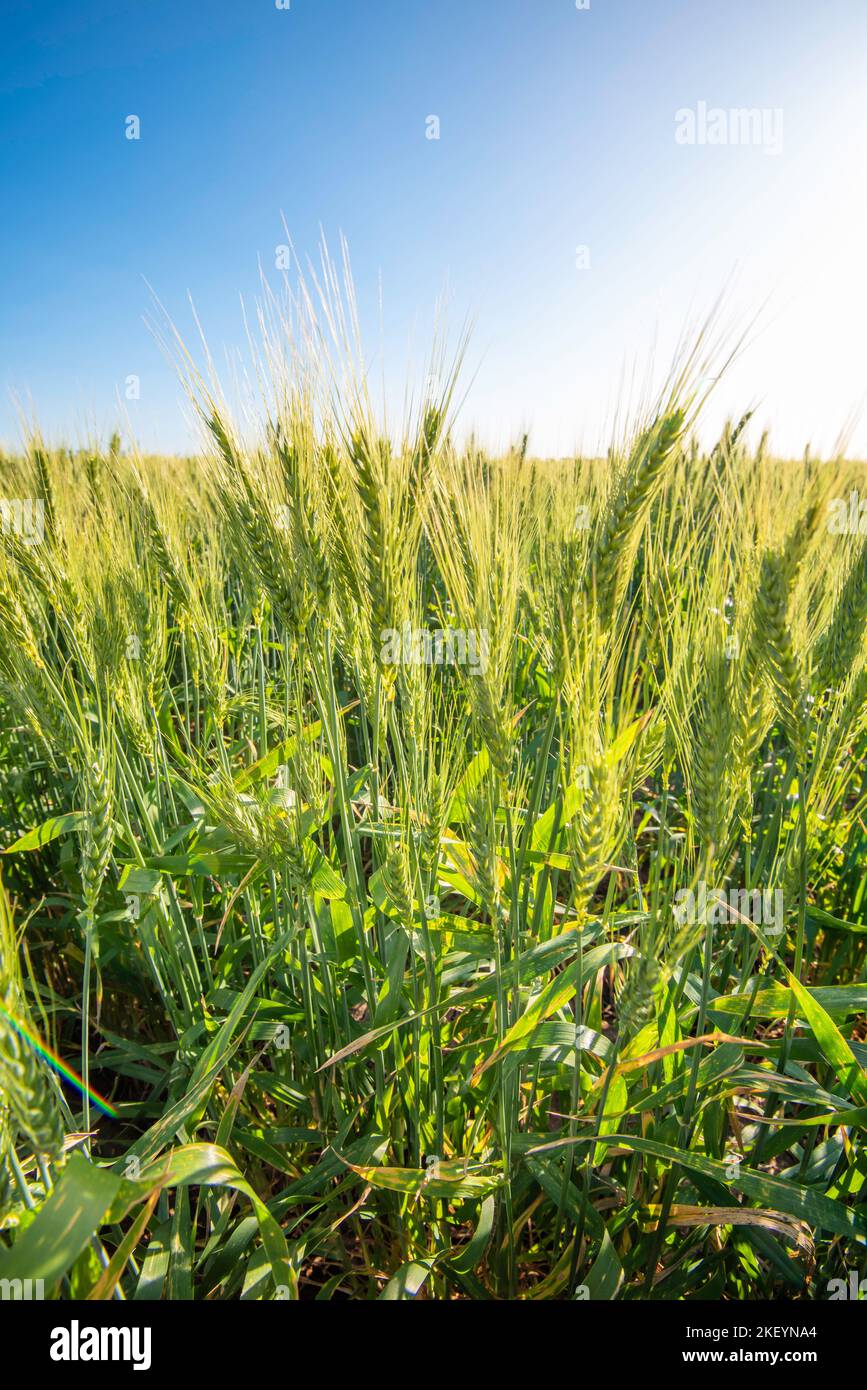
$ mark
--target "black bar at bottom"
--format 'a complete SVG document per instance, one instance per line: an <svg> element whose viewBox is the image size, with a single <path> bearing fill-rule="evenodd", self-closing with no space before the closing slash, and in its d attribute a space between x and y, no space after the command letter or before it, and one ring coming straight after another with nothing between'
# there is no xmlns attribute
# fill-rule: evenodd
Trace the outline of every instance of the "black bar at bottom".
<svg viewBox="0 0 867 1390"><path fill-rule="evenodd" d="M821 1302L715 1303L614 1302L533 1304L526 1300L503 1321L502 1303L449 1303L449 1313L437 1312L430 1301L421 1323L379 1319L367 1304L302 1302L156 1303L0 1302L0 1346L25 1353L22 1367L50 1377L125 1371L147 1374L218 1372L224 1379L234 1365L261 1386L271 1375L283 1375L311 1336L327 1334L324 1355L329 1380L338 1374L343 1355L347 1371L355 1375L383 1334L405 1331L423 1339L425 1373L446 1372L467 1335L507 1354L510 1368L518 1376L522 1362L538 1376L548 1355L564 1359L576 1375L584 1353L594 1352L588 1366L644 1375L679 1369L698 1380L713 1367L728 1373L761 1368L772 1374L806 1370L826 1374L851 1366L865 1323L863 1307L855 1300ZM542 1349L533 1334L543 1327L547 1338ZM408 1361L399 1377L416 1372ZM461 1344L451 1342L450 1332L461 1333Z"/></svg>

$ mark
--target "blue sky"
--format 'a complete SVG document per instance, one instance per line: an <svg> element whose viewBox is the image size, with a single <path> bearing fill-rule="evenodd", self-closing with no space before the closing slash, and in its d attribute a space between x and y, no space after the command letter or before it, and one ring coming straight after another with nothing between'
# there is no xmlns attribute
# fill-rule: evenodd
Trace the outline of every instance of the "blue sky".
<svg viewBox="0 0 867 1390"><path fill-rule="evenodd" d="M0 441L13 446L21 435L11 392L28 402L53 440L110 431L127 376L140 377L141 397L123 406L142 445L163 451L191 446L179 386L142 319L151 304L147 281L186 334L191 294L216 360L245 340L239 298L256 299L259 259L272 275L283 214L298 252L315 254L320 233L347 236L370 353L401 390L409 358L419 370L444 288L454 329L473 318L464 422L497 447L528 428L534 450L561 454L603 439L629 362L665 361L686 322L700 318L737 271L726 306L731 321L744 324L770 296L750 348L721 385L708 411L707 432L753 403L782 451L829 447L867 388L865 226L867 207L867 4L859 0L591 0L587 11L570 0L292 0L288 11L269 0L4 0L0 17L0 188ZM676 111L709 107L782 111L782 146L677 143ZM141 140L124 138L130 114L140 117ZM853 448L867 455L864 420L854 431ZM425 139L430 115L440 118L440 140Z"/></svg>

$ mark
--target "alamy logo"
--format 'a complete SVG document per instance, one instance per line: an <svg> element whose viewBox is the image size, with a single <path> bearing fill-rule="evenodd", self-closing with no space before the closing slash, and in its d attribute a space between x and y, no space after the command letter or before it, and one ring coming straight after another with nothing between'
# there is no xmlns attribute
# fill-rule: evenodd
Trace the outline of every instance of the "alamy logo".
<svg viewBox="0 0 867 1390"><path fill-rule="evenodd" d="M0 1282L0 1301L43 1301L45 1296L43 1279L10 1279L2 1278Z"/></svg>
<svg viewBox="0 0 867 1390"><path fill-rule="evenodd" d="M134 1370L148 1370L151 1365L151 1329L147 1327L81 1327L77 1319L73 1319L69 1327L55 1327L51 1333L50 1358L57 1362L88 1361L132 1362Z"/></svg>
<svg viewBox="0 0 867 1390"><path fill-rule="evenodd" d="M381 631L380 661L385 665L466 665L471 675L483 675L487 669L489 654L489 635L486 629L478 631L453 628L432 630L415 629L407 622L401 629L387 628Z"/></svg>
<svg viewBox="0 0 867 1390"><path fill-rule="evenodd" d="M837 1301L846 1300L857 1301L867 1298L867 1278L860 1279L857 1271L851 1270L848 1274L848 1279L836 1278L828 1281L828 1297L830 1301Z"/></svg>
<svg viewBox="0 0 867 1390"><path fill-rule="evenodd" d="M0 498L0 529L3 533L16 535L27 545L34 546L44 539L44 530L45 503L43 499L23 498Z"/></svg>
<svg viewBox="0 0 867 1390"><path fill-rule="evenodd" d="M781 108L709 108L705 101L699 101L696 108L681 108L675 112L675 140L679 145L750 146L761 148L767 153L775 155L781 152L783 145L783 112Z"/></svg>
<svg viewBox="0 0 867 1390"><path fill-rule="evenodd" d="M680 925L693 924L718 925L728 923L736 924L748 921L764 926L767 937L781 936L784 928L783 919L784 906L782 890L741 889L735 888L727 890L721 887L709 887L704 881L700 881L696 891L689 889L678 890L675 895L674 919Z"/></svg>
<svg viewBox="0 0 867 1390"><path fill-rule="evenodd" d="M828 505L827 531L831 534L846 534L850 535L867 534L867 500L861 500L858 491L853 489L850 493L848 499L839 497L830 499Z"/></svg>

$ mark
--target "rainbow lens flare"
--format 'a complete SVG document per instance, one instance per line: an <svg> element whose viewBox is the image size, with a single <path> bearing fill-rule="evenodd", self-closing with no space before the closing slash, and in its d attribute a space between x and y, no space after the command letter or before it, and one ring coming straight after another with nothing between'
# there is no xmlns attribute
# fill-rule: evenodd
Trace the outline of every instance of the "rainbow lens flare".
<svg viewBox="0 0 867 1390"><path fill-rule="evenodd" d="M106 1114L114 1118L118 1118L118 1112L109 1102L91 1087L86 1086L79 1074L58 1055L50 1050L34 1031L21 1020L12 1014L0 1002L0 1013L23 1039L65 1080L77 1088L82 1095L88 1095L92 1103Z"/></svg>

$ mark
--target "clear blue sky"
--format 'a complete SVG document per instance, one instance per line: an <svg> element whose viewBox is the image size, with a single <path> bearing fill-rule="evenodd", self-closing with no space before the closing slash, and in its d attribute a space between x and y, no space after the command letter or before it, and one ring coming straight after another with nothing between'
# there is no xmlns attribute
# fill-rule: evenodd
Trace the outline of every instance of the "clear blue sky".
<svg viewBox="0 0 867 1390"><path fill-rule="evenodd" d="M866 388L867 2L852 0L596 0L583 12L570 0L294 0L285 12L267 0L4 0L0 12L0 441L14 445L20 434L10 391L28 399L52 439L109 431L117 419L116 397L130 373L141 378L141 399L127 407L142 444L166 450L190 446L177 383L141 319L151 306L145 279L185 330L191 294L215 355L244 341L239 299L257 295L258 259L272 268L283 213L299 253L315 252L321 225L332 241L345 232L372 348L380 343L378 295L382 280L385 365L402 382L411 336L419 359L432 327L435 301L448 285L451 322L476 321L468 362L476 374L463 417L496 446L528 427L536 450L555 453L598 442L617 394L624 360L646 356L655 334L663 357L689 317L702 314L738 266L731 313L745 318L771 293L762 333L722 390L708 421L757 401L781 448L827 447ZM702 103L783 111L783 149L677 144L675 112ZM141 118L141 140L124 138L129 114ZM425 121L436 114L442 138L426 140ZM576 268L577 246L589 246L590 268ZM854 437L867 457L864 423Z"/></svg>

